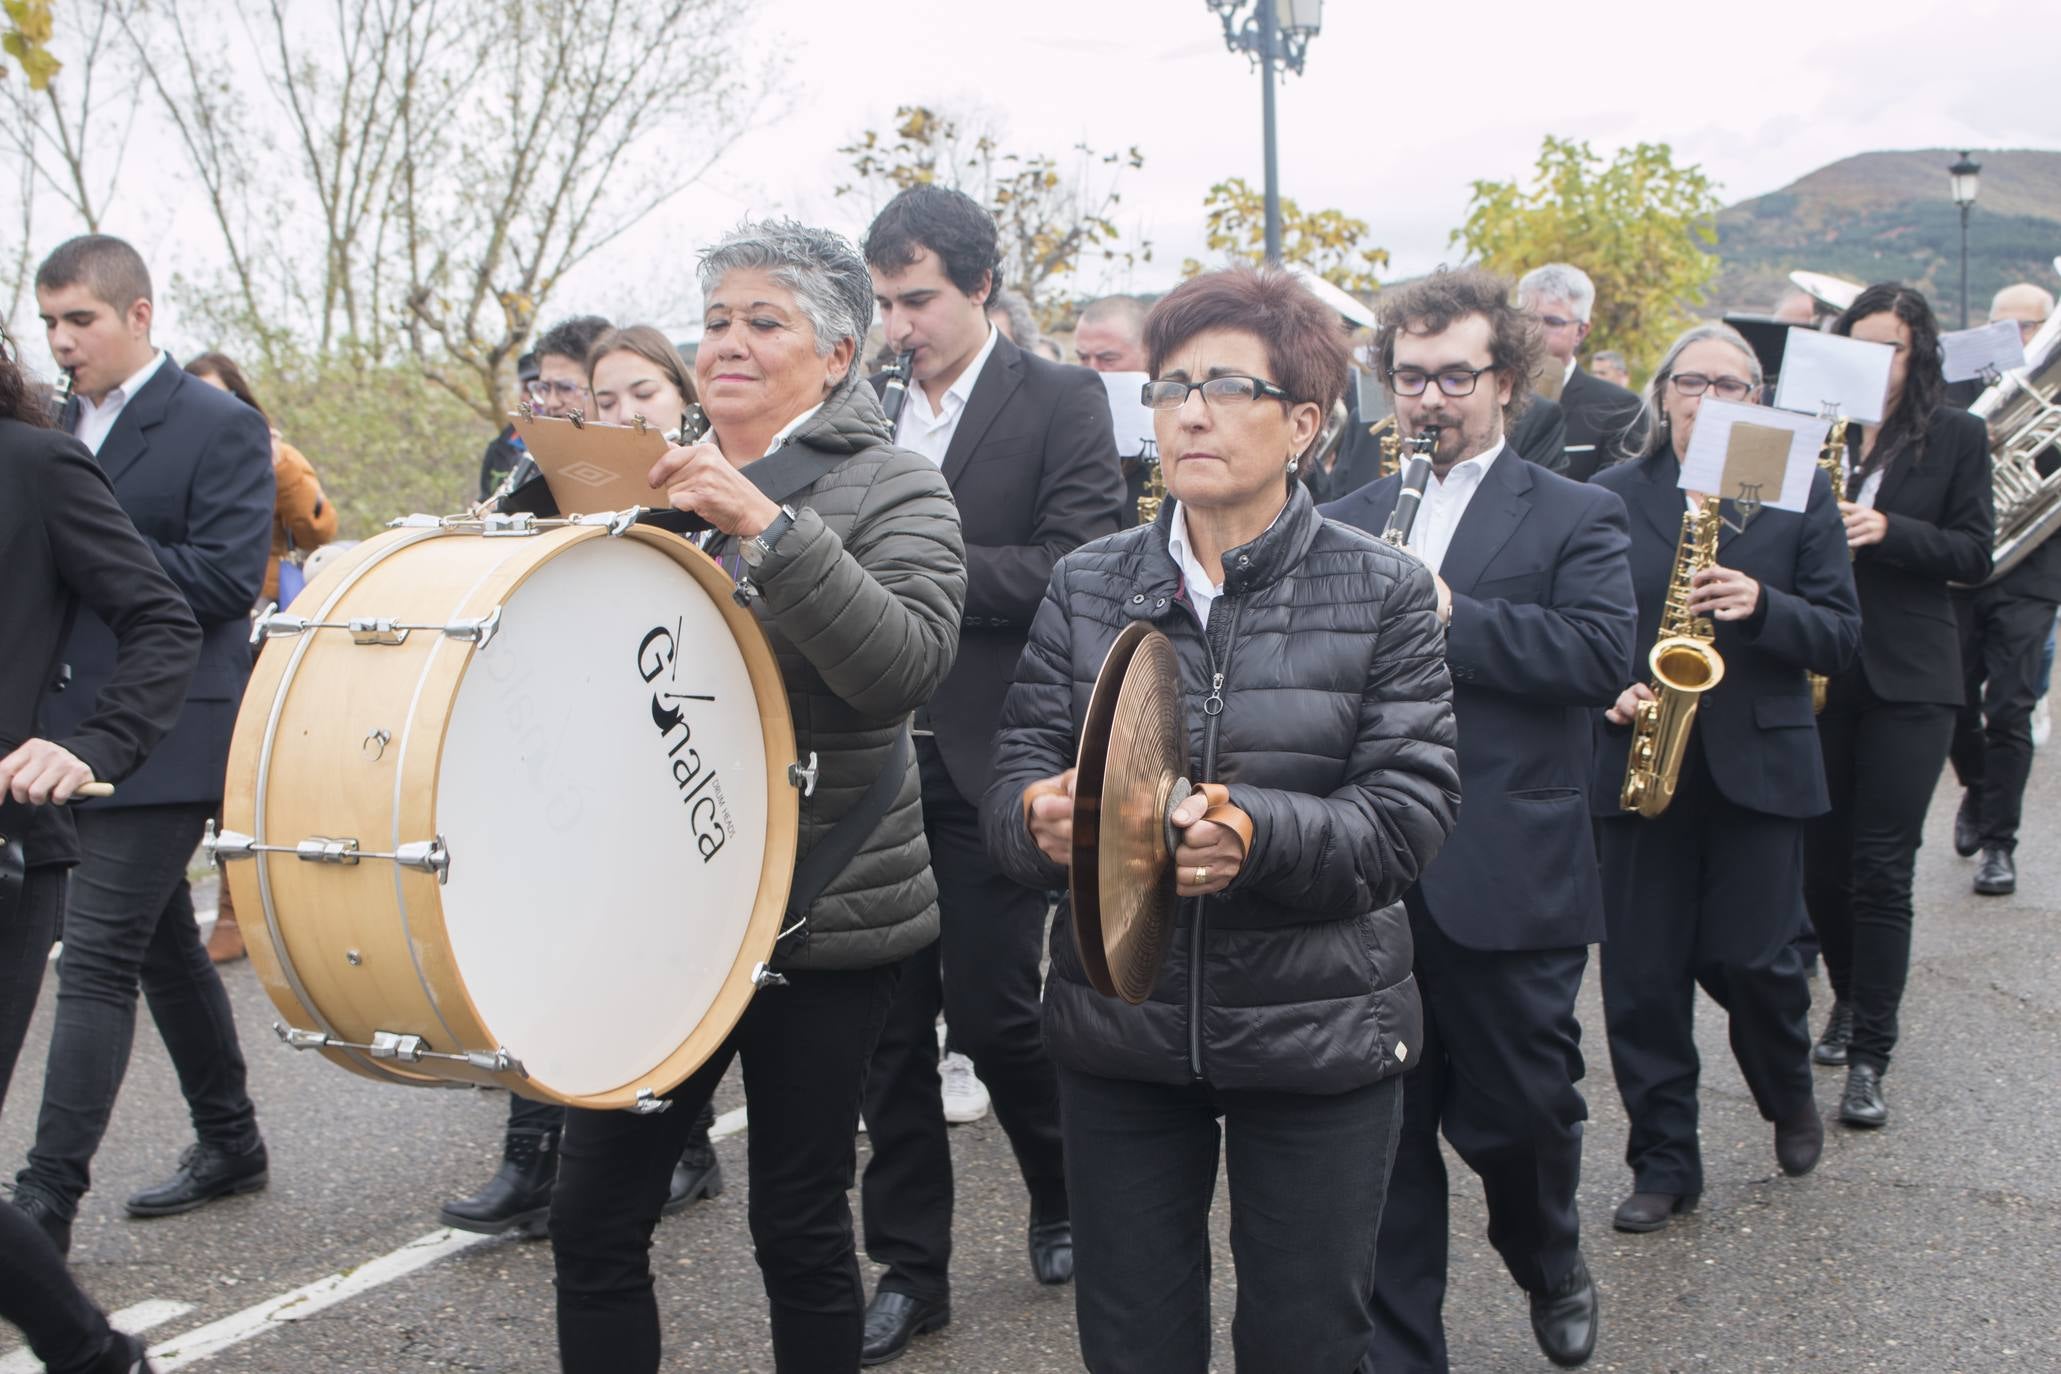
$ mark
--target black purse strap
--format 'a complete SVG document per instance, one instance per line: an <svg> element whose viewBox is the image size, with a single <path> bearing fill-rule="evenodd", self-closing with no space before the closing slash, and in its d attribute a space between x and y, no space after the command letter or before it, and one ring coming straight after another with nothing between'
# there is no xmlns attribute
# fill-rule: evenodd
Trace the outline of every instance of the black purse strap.
<svg viewBox="0 0 2061 1374"><path fill-rule="evenodd" d="M898 733L883 767L851 810L841 817L798 864L790 888L787 910L788 928L784 939L806 940L806 913L832 881L852 862L865 842L892 809L913 753L913 738L905 725Z"/></svg>

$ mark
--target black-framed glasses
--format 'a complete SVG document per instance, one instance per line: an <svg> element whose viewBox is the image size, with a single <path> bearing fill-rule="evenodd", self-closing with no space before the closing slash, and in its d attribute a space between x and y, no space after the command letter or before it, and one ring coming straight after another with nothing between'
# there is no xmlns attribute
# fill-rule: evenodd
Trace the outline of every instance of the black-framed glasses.
<svg viewBox="0 0 2061 1374"><path fill-rule="evenodd" d="M1433 374L1414 368L1397 368L1389 370L1388 377L1391 390L1397 395L1413 397L1421 395L1435 381L1439 391L1446 396L1456 398L1468 396L1475 391L1481 375L1495 371L1497 365L1492 364L1479 368L1449 368Z"/></svg>
<svg viewBox="0 0 2061 1374"><path fill-rule="evenodd" d="M1292 397L1280 387L1256 377L1236 375L1222 375L1195 382L1176 380L1156 380L1145 383L1141 390L1142 403L1153 410L1175 410L1183 406L1190 393L1199 390L1207 403L1247 405L1262 398L1274 398L1288 404Z"/></svg>
<svg viewBox="0 0 2061 1374"><path fill-rule="evenodd" d="M1669 379L1679 394L1685 397L1701 396L1707 390L1728 401L1743 401L1754 395L1754 387L1749 381L1729 376L1712 377L1693 372L1672 375Z"/></svg>

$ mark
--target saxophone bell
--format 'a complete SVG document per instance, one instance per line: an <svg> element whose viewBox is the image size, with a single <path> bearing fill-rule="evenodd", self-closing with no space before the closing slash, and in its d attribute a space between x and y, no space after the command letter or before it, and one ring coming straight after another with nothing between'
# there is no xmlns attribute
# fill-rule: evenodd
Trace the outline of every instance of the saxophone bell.
<svg viewBox="0 0 2061 1374"><path fill-rule="evenodd" d="M1712 643L1715 633L1712 620L1689 613L1690 583L1697 572L1715 565L1719 503L1708 499L1697 512L1685 513L1656 642L1649 654L1653 699L1641 702L1635 715L1626 774L1620 797L1622 809L1650 819L1661 815L1672 802L1701 695L1722 682L1725 664Z"/></svg>

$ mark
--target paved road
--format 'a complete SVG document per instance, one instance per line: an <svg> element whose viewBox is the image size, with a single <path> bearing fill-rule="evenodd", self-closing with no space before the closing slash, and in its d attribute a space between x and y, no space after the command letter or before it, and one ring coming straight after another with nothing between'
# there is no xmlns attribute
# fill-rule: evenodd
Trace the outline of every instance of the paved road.
<svg viewBox="0 0 2061 1374"><path fill-rule="evenodd" d="M1603 1338L1592 1370L1906 1372L2061 1371L2061 1128L2049 1110L2061 1071L2061 855L2042 835L2061 810L2061 787L2046 769L2034 780L2019 896L1976 899L1946 839L1956 793L1941 789L1919 866L1919 922L1901 1059L1887 1084L1893 1125L1865 1137L1833 1127L1823 1165L1805 1181L1782 1179L1709 1004L1700 1007L1709 1190L1697 1215L1657 1236L1620 1237L1607 1222L1629 1179L1620 1161L1623 1125L1604 1048L1593 964L1581 1011L1590 1034L1591 1135L1582 1205L1604 1304ZM188 1137L170 1065L147 1020L72 1251L80 1278L111 1309L153 1301L191 1306L151 1334L173 1352L186 1334L298 1288L365 1267L433 1233L437 1201L470 1190L493 1166L506 1098L496 1093L386 1089L277 1046L265 1031L273 1015L246 963L228 975L274 1165L271 1191L156 1223L124 1220L118 1199L169 1171ZM183 1366L213 1374L322 1370L353 1374L555 1370L548 1247L491 1241L297 1319L265 1322L254 1336ZM1023 1258L1024 1201L1003 1137L991 1120L953 1131L960 1180L954 1324L900 1362L907 1374L1030 1374L1077 1369L1069 1291L1037 1288ZM661 1226L655 1248L670 1370L769 1370L760 1291L743 1220L743 1138L719 1145L732 1191ZM1542 1372L1523 1307L1483 1239L1479 1189L1457 1168L1455 1279L1447 1308L1456 1370ZM38 1096L51 1001L48 988L0 1129L0 1166L11 1172L24 1150ZM1217 1293L1219 1367L1228 1369L1228 1321L1234 1295L1219 1199ZM1838 1078L1820 1070L1820 1104L1832 1107ZM0 1374L24 1366L0 1336ZM740 1105L733 1081L717 1105Z"/></svg>

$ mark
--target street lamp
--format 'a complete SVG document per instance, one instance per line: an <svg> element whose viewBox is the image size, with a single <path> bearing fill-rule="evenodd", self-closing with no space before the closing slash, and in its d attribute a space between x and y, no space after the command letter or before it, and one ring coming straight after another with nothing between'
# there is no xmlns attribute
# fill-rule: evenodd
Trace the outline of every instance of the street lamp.
<svg viewBox="0 0 2061 1374"><path fill-rule="evenodd" d="M1322 0L1250 0L1252 11L1240 18L1249 0L1205 0L1211 11L1220 17L1228 50L1246 53L1261 70L1263 93L1265 252L1269 264L1280 264L1281 244L1274 81L1276 66L1301 74L1308 44L1321 28Z"/></svg>
<svg viewBox="0 0 2061 1374"><path fill-rule="evenodd" d="M1961 328L1966 329L1970 323L1968 284L1968 233L1969 213L1978 196L1980 165L1972 161L1967 150L1963 150L1958 161L1949 167L1951 198L1960 211L1960 268Z"/></svg>

